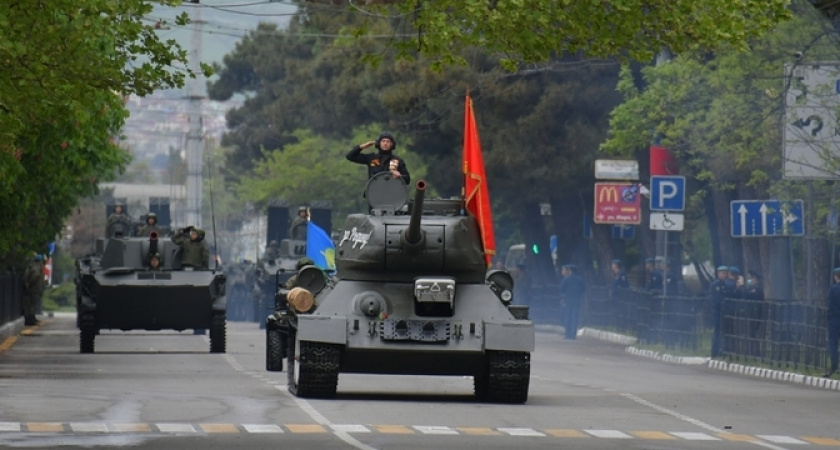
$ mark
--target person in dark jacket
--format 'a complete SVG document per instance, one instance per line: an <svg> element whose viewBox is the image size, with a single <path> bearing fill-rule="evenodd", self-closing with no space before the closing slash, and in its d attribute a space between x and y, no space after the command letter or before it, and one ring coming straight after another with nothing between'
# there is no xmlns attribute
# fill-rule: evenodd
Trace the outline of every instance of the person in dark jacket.
<svg viewBox="0 0 840 450"><path fill-rule="evenodd" d="M838 369L838 341L840 341L840 267L833 269L833 283L828 292L827 304L828 332L828 350L830 362L830 369L823 375L830 378Z"/></svg>
<svg viewBox="0 0 840 450"><path fill-rule="evenodd" d="M35 255L33 259L24 271L24 292L22 306L25 326L32 326L40 324L36 317L36 312L41 303L46 283L43 270L43 259L42 255Z"/></svg>
<svg viewBox="0 0 840 450"><path fill-rule="evenodd" d="M393 152L396 147L396 141L392 134L388 132L382 132L376 141L369 141L355 147L345 156L349 161L366 165L368 169L368 176L372 177L384 171L390 171L392 175L396 178L402 179L407 185L410 181L410 175L403 159L393 154ZM379 152L374 154L364 154L360 151L375 145Z"/></svg>
<svg viewBox="0 0 840 450"><path fill-rule="evenodd" d="M721 266L717 267L717 279L710 284L710 312L712 324L714 329L713 333L711 349L711 356L714 358L722 355L722 349L723 307L724 299L731 296L734 285L729 279L729 266Z"/></svg>
<svg viewBox="0 0 840 450"><path fill-rule="evenodd" d="M611 270L613 275L610 292L612 300L617 300L621 289L629 289L629 282L627 278L625 270L624 270L622 261L618 259L614 259L611 263Z"/></svg>
<svg viewBox="0 0 840 450"><path fill-rule="evenodd" d="M179 230L171 237L171 241L177 244L181 247L181 264L183 268L189 268L203 270L209 269L209 249L206 243L204 242L205 232L192 226L187 227Z"/></svg>
<svg viewBox="0 0 840 450"><path fill-rule="evenodd" d="M582 303L582 298L586 288L584 280L577 274L577 266L570 264L562 266L562 272L563 278L559 288L561 299L564 305L564 319L565 339L573 340L576 339L578 327L580 311Z"/></svg>
<svg viewBox="0 0 840 450"><path fill-rule="evenodd" d="M647 258L645 261L646 279L645 288L649 291L661 291L663 287L662 271L656 267L656 262L654 258Z"/></svg>

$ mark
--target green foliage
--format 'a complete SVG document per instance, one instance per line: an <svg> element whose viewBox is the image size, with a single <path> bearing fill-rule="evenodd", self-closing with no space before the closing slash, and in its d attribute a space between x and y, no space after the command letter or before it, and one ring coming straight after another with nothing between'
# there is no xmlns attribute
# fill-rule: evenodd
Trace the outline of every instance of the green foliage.
<svg viewBox="0 0 840 450"><path fill-rule="evenodd" d="M45 311L55 311L61 309L75 308L76 296L75 284L72 280L58 285L53 286L45 290L42 299L43 303L41 308Z"/></svg>
<svg viewBox="0 0 840 450"><path fill-rule="evenodd" d="M4 219L0 225L0 266L20 264L22 255L39 249L54 237L80 198L95 194L97 182L112 179L115 172L123 170L130 158L113 142L127 116L122 97L129 94L145 95L155 90L184 85L185 77L192 75L186 67L186 52L172 41L163 41L155 33L154 25L142 19L153 10L153 4L178 5L181 0L122 0L59 0L44 2L26 1L0 3L0 60L5 64L0 80L0 215ZM187 16L177 18L179 25L187 22Z"/></svg>
<svg viewBox="0 0 840 450"><path fill-rule="evenodd" d="M488 53L504 55L500 63L509 70L519 69L519 63L544 62L559 54L582 52L595 57L619 56L642 61L650 60L663 47L678 53L715 49L725 46L746 50L751 39L762 34L790 16L789 0L673 0L658 2L639 0L585 1L527 0L506 1L466 0L430 0L404 1L368 2L376 16L395 22L400 33L394 35L390 42L401 58L412 59L419 54L432 60L436 68L457 63L466 64L465 50L483 47ZM357 25L356 35L365 36L365 28Z"/></svg>

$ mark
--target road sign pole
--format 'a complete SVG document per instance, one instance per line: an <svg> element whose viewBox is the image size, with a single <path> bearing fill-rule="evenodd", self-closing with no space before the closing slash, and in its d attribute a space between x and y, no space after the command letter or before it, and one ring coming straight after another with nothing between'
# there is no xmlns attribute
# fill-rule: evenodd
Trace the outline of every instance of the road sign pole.
<svg viewBox="0 0 840 450"><path fill-rule="evenodd" d="M663 297L667 297L667 280L668 276L667 272L669 263L668 256L668 247L669 235L667 230L662 230L660 235L664 236L664 242L663 249L664 247L663 268L662 278L663 286L662 293Z"/></svg>

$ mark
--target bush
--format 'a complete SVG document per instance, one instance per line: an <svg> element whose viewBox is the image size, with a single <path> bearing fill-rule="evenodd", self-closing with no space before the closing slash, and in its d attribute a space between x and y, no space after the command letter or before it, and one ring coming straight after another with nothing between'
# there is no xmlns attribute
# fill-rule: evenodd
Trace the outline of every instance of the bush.
<svg viewBox="0 0 840 450"><path fill-rule="evenodd" d="M75 308L76 291L75 287L75 283L71 281L72 282L66 282L49 288L44 292L42 309L45 311L55 311L60 309Z"/></svg>

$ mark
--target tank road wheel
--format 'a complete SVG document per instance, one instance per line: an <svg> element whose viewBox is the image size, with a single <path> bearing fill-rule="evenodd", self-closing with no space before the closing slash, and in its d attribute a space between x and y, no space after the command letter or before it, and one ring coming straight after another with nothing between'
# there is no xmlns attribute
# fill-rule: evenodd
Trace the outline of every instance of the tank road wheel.
<svg viewBox="0 0 840 450"><path fill-rule="evenodd" d="M80 353L94 353L95 344L94 344L96 335L98 334L95 323L95 318L91 315L87 314L78 319L79 327L80 331L79 335L80 349Z"/></svg>
<svg viewBox="0 0 840 450"><path fill-rule="evenodd" d="M276 325L267 325L266 330L266 371L278 372L283 370L283 354L284 346L283 337L280 329L278 329Z"/></svg>
<svg viewBox="0 0 840 450"><path fill-rule="evenodd" d="M341 346L334 344L328 344L305 341L301 343L293 333L289 338L289 348L287 360L288 388L291 393L299 397L333 397L336 393L340 360Z"/></svg>
<svg viewBox="0 0 840 450"><path fill-rule="evenodd" d="M214 312L212 319L210 331L210 353L226 353L226 315L222 312Z"/></svg>
<svg viewBox="0 0 840 450"><path fill-rule="evenodd" d="M487 351L487 364L486 373L475 377L475 383L476 395L480 398L492 402L513 404L527 402L530 376L530 354L525 352L491 351Z"/></svg>

